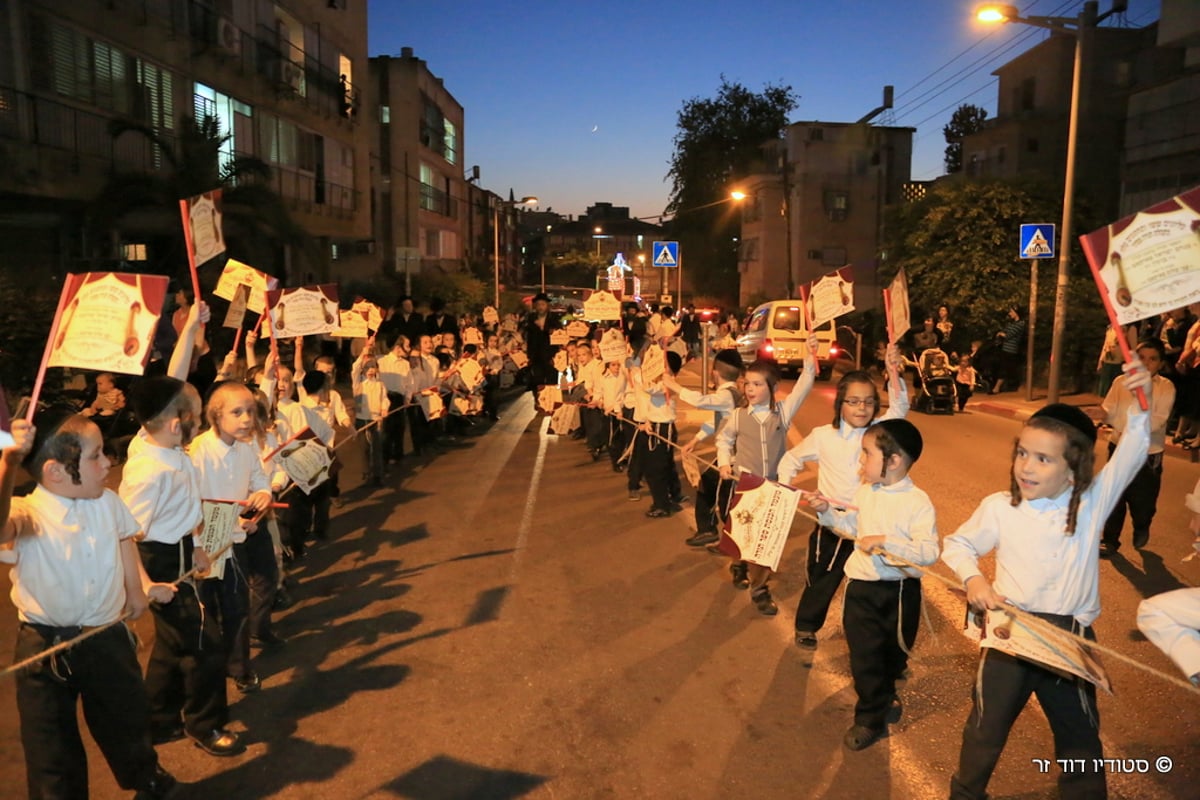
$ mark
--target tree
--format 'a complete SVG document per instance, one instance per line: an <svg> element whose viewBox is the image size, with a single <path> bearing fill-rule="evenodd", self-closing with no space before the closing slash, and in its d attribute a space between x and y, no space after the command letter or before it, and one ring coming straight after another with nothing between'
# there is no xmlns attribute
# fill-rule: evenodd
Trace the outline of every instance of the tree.
<svg viewBox="0 0 1200 800"><path fill-rule="evenodd" d="M1018 258L1019 224L1058 217L1061 212L1061 189L1051 182L1022 179L1013 181L939 180L922 201L890 209L885 227L885 251L889 255L878 271L883 286L903 267L907 273L913 316L933 314L939 304L949 305L955 326L955 345L962 346L977 338L988 345L1002 325L1007 308L1013 304L1024 312L1029 306L1029 262ZM1078 242L1072 244L1072 274L1067 304L1072 335L1065 347L1063 376L1075 376L1076 387L1094 372L1095 357L1107 320ZM1039 261L1038 326L1035 336L1035 364L1044 366L1048 362L1054 301L1056 261ZM1090 231L1102 224L1082 197L1075 207L1075 230Z"/></svg>
<svg viewBox="0 0 1200 800"><path fill-rule="evenodd" d="M962 141L966 136L976 133L982 129L988 113L984 108L970 104L963 104L956 109L949 122L943 129L944 136L947 143L944 161L946 172L950 174L961 172L963 168L962 157Z"/></svg>
<svg viewBox="0 0 1200 800"><path fill-rule="evenodd" d="M734 182L761 168L763 143L781 136L798 101L790 86L766 85L761 93L755 93L738 83L731 83L723 76L715 98L695 98L685 101L678 114L675 150L667 177L672 180L672 192L665 212L677 214L671 226L681 242L681 253L697 292L715 294L736 296L737 254L732 242L738 237L739 219L727 206L710 205L728 196Z"/></svg>
<svg viewBox="0 0 1200 800"><path fill-rule="evenodd" d="M292 248L294 270L323 273L324 258L312 237L293 220L283 199L271 188L272 167L254 156L235 156L222 161L222 154L228 150L231 134L221 132L219 122L209 115L198 121L185 115L182 119L177 139L171 140L147 125L118 120L111 121L109 131L111 137L142 136L151 142L164 161L165 169L157 172L115 172L88 208L88 228L94 240L107 242L116 234L144 236L164 242L150 268L164 274L174 274L186 259L177 201L216 188L222 189L224 234L231 256L274 275L283 272L283 248ZM207 284L215 284L216 275L202 276Z"/></svg>

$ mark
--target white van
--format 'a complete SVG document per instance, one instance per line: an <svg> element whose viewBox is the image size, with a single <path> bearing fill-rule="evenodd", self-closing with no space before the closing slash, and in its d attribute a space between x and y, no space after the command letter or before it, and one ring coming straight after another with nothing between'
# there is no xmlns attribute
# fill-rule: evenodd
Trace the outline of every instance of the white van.
<svg viewBox="0 0 1200 800"><path fill-rule="evenodd" d="M804 320L800 300L777 300L760 305L751 314L742 333L737 339L737 348L746 364L760 359L775 361L783 371L797 372L802 368L807 349L808 334L804 329ZM817 330L819 342L817 357L819 380L829 380L839 351L834 321L830 321Z"/></svg>

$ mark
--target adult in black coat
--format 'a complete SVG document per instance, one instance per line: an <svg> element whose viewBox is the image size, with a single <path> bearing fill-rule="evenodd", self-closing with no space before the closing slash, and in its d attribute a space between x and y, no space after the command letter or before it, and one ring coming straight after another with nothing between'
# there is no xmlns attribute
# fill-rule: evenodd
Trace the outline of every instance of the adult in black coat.
<svg viewBox="0 0 1200 800"><path fill-rule="evenodd" d="M431 313L425 318L425 333L435 336L445 333L453 333L457 339L459 333L458 320L452 315L445 312L445 302L439 298L433 298L430 303Z"/></svg>
<svg viewBox="0 0 1200 800"><path fill-rule="evenodd" d="M559 347L550 345L550 334L561 327L561 316L549 310L549 297L542 292L534 296L532 311L522 321L521 326L526 345L526 352L529 359L528 385L531 392L536 392L539 386L553 383L556 375L553 365L553 357Z"/></svg>
<svg viewBox="0 0 1200 800"><path fill-rule="evenodd" d="M425 320L423 316L415 312L412 296L404 295L400 300L390 316L382 325L377 337L384 342L390 351L399 335L404 335L408 340L410 347L416 348L419 343L419 337L425 333Z"/></svg>

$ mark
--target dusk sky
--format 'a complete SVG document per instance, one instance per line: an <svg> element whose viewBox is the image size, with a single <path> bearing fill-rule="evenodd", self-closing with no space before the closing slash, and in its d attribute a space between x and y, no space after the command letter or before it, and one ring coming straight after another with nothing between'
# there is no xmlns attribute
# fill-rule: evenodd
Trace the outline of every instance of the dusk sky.
<svg viewBox="0 0 1200 800"><path fill-rule="evenodd" d="M884 84L895 86L895 109L875 119L875 123L916 127L912 178L929 180L943 173L943 126L962 102L984 106L993 117L996 109L996 68L1050 34L1021 24L986 26L973 20L974 0L770 0L741 4L703 0L611 0L605 4L536 0L460 0L456 2L408 2L371 0L369 55L397 54L409 45L465 109L464 173L478 164L482 186L500 194L536 195L542 208L576 216L597 200L630 207L633 216L660 215L671 191L667 177L678 113L685 99L715 97L722 76L758 92L768 83L791 86L800 99L790 119L853 122L879 106ZM1077 0L1029 0L1016 3L1022 14L1075 17L1084 4ZM1125 24L1140 28L1158 19L1159 0L1130 0Z"/></svg>

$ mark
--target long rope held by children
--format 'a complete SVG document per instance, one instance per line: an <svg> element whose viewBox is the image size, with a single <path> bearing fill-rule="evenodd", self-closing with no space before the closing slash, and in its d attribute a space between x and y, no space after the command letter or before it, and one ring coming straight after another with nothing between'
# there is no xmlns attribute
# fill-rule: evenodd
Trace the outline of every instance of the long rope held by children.
<svg viewBox="0 0 1200 800"><path fill-rule="evenodd" d="M1181 678L1145 664L1116 650L1057 627L1031 613L1010 604L998 610L1047 645L1046 637L1068 638L1089 649L1103 653L1119 661L1200 696L1200 688ZM872 548L871 554L884 556L897 565L916 570L924 576L931 576L957 592L963 588L958 580L938 573L893 554L880 547ZM683 447L652 431L646 431L640 427L640 423L619 418L636 426L639 432L659 439L683 452ZM843 540L856 541L856 537L842 530L825 526L829 530ZM797 508L796 513L818 524L823 524L815 514ZM708 468L717 468L715 462L706 462L693 455L697 462Z"/></svg>
<svg viewBox="0 0 1200 800"><path fill-rule="evenodd" d="M127 621L131 616L127 611L114 621L101 625L86 631L77 636L59 643L24 660L11 665L0 672L0 680L20 672L58 654L77 646L84 641ZM203 571L195 567L168 585L177 588L182 583L198 576ZM234 545L230 542L209 557L214 561L221 556Z"/></svg>
<svg viewBox="0 0 1200 800"><path fill-rule="evenodd" d="M1052 650L1056 649L1048 639L1073 640L1076 644L1107 655L1128 665L1199 695L1200 688L1183 679L1150 666L1107 646L1056 626L1027 611L1013 605L1006 605L1000 609L992 609L1004 614ZM894 565L918 571L923 576L933 577L955 591L961 591L962 586L960 581L916 564L877 546L871 549L870 554L883 556ZM855 541L856 537L842 530L824 526L840 538ZM797 513L818 523L822 524L816 515L797 509Z"/></svg>

